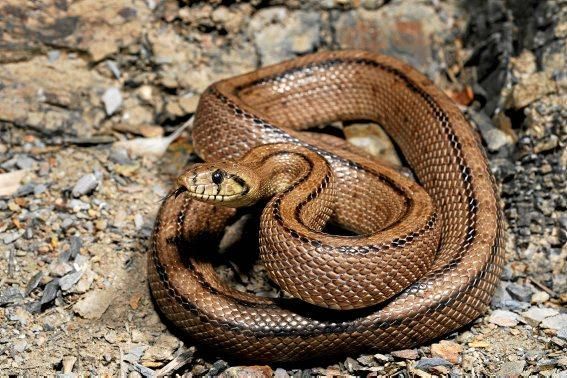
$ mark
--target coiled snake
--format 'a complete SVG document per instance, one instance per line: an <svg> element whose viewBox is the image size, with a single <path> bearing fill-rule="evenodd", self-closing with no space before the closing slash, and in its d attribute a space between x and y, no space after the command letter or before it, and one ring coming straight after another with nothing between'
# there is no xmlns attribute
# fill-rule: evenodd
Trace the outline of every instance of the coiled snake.
<svg viewBox="0 0 567 378"><path fill-rule="evenodd" d="M356 50L312 54L212 84L202 96L194 119L193 138L196 150L207 163L190 168L178 178L178 186L163 202L156 221L148 268L151 292L164 315L196 340L213 347L216 352L257 361L284 362L379 350L396 350L415 346L446 334L474 320L485 311L501 274L503 229L496 190L481 143L455 104L425 77L407 65L388 57ZM260 254L272 280L298 299L264 298L237 291L220 280L206 256L236 210L230 207L246 205L258 201L268 201L261 216ZM346 121L366 119L380 123L399 146L422 188L331 137L318 138L301 130L338 120ZM330 221L356 233L352 235L329 235L323 226Z"/></svg>

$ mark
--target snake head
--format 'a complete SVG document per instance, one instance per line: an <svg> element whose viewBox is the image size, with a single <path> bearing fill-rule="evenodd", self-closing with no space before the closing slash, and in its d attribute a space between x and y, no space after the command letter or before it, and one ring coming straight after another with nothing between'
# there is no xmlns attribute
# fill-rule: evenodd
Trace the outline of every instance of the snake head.
<svg viewBox="0 0 567 378"><path fill-rule="evenodd" d="M177 193L186 192L192 197L200 201L212 203L230 207L237 207L250 205L258 200L252 195L257 191L259 184L259 179L254 171L233 161L222 161L214 163L205 163L195 164L181 174L177 179L178 188Z"/></svg>

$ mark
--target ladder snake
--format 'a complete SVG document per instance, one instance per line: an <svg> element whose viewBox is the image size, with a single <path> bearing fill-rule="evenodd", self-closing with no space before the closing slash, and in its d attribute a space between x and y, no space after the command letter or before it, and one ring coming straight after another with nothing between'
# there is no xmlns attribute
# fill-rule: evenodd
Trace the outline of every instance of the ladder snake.
<svg viewBox="0 0 567 378"><path fill-rule="evenodd" d="M455 104L423 75L396 59L363 51L333 51L307 55L212 84L201 97L194 119L193 143L206 164L191 167L179 177L178 184L162 204L155 225L148 261L148 276L153 297L164 315L192 338L219 353L258 362L301 361L351 353L397 350L417 346L456 330L477 318L486 310L499 279L503 262L503 227L497 191L479 138ZM265 298L238 291L220 280L207 256L236 211L233 207L260 201L265 204L260 223L260 255L271 279L294 298ZM381 125L396 143L415 175L419 185L331 137L318 138L305 129L335 121L371 120ZM324 227L331 221L355 235L330 235Z"/></svg>

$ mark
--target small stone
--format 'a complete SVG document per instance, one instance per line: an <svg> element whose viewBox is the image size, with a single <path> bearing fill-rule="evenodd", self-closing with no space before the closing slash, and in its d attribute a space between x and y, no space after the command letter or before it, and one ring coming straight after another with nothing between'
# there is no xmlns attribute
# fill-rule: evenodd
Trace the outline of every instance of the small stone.
<svg viewBox="0 0 567 378"><path fill-rule="evenodd" d="M85 271L81 270L79 271L73 272L66 275L60 279L60 283L61 289L65 292L70 290L79 280Z"/></svg>
<svg viewBox="0 0 567 378"><path fill-rule="evenodd" d="M47 304L53 301L56 297L60 287L59 284L59 280L58 278L54 278L48 283L46 285L44 289L40 303L43 305Z"/></svg>
<svg viewBox="0 0 567 378"><path fill-rule="evenodd" d="M547 308L531 307L530 309L522 313L522 317L526 320L527 323L533 326L537 326L545 319L549 317L557 315L559 313L556 309Z"/></svg>
<svg viewBox="0 0 567 378"><path fill-rule="evenodd" d="M20 169L31 169L35 163L36 161L33 159L25 155L19 155L16 159L16 163L15 161L16 166Z"/></svg>
<svg viewBox="0 0 567 378"><path fill-rule="evenodd" d="M556 135L552 134L547 138L543 139L534 146L534 153L538 154L542 152L545 152L551 150L555 148L559 145L559 139Z"/></svg>
<svg viewBox="0 0 567 378"><path fill-rule="evenodd" d="M4 306L10 304L16 303L20 301L23 297L19 289L15 286L11 286L0 292L0 306Z"/></svg>
<svg viewBox="0 0 567 378"><path fill-rule="evenodd" d="M528 286L524 286L512 283L507 286L506 289L511 296L515 299L524 302L530 302L532 294L533 294L533 290L532 288Z"/></svg>
<svg viewBox="0 0 567 378"><path fill-rule="evenodd" d="M567 328L567 313L563 313L565 314L560 314L550 317L545 318L541 323L541 327L548 329L557 330L563 329Z"/></svg>
<svg viewBox="0 0 567 378"><path fill-rule="evenodd" d="M232 378L244 377L251 378L268 378L272 377L273 371L269 366L259 366L256 365L252 366L241 366L231 367L225 370L219 377Z"/></svg>
<svg viewBox="0 0 567 378"><path fill-rule="evenodd" d="M37 184L39 185L34 185L33 190L34 195L38 195L45 192L47 190L47 186L44 184Z"/></svg>
<svg viewBox="0 0 567 378"><path fill-rule="evenodd" d="M556 335L559 338L567 341L567 327L566 327L559 329Z"/></svg>
<svg viewBox="0 0 567 378"><path fill-rule="evenodd" d="M38 272L32 277L26 286L25 292L24 294L26 297L37 287L43 276L43 272Z"/></svg>
<svg viewBox="0 0 567 378"><path fill-rule="evenodd" d="M420 370L429 371L433 368L438 366L445 367L452 367L452 364L448 361L442 358L435 357L433 358L423 358L418 361L415 367Z"/></svg>
<svg viewBox="0 0 567 378"><path fill-rule="evenodd" d="M63 373L66 374L70 374L72 371L75 364L77 360L77 358L73 356L66 356L62 358Z"/></svg>
<svg viewBox="0 0 567 378"><path fill-rule="evenodd" d="M418 351L415 349L408 349L404 350L394 351L390 353L393 357L406 360L416 360L419 356Z"/></svg>
<svg viewBox="0 0 567 378"><path fill-rule="evenodd" d="M543 96L556 90L556 85L546 72L537 72L528 76L513 87L512 94L512 107L519 109L525 107Z"/></svg>
<svg viewBox="0 0 567 378"><path fill-rule="evenodd" d="M193 96L189 97L181 97L179 100L179 104L182 109L186 114L195 113L196 110L200 99L200 96Z"/></svg>
<svg viewBox="0 0 567 378"><path fill-rule="evenodd" d="M91 173L83 176L79 179L72 190L73 197L77 198L83 195L90 194L96 189L99 184L99 180L96 175Z"/></svg>
<svg viewBox="0 0 567 378"><path fill-rule="evenodd" d="M134 217L135 230L139 231L141 230L144 224L144 219L142 215L138 213L136 213Z"/></svg>
<svg viewBox="0 0 567 378"><path fill-rule="evenodd" d="M505 362L501 365L500 369L496 375L499 376L504 377L517 376L521 374L526 364L526 361L508 361L510 362Z"/></svg>
<svg viewBox="0 0 567 378"><path fill-rule="evenodd" d="M379 354L374 354L373 357L376 360L382 363L393 361L393 360L392 356L378 353ZM366 365L370 366L372 365L372 361L369 361L368 365L367 363ZM361 363L360 359L358 359ZM369 355L368 357L370 357Z"/></svg>
<svg viewBox="0 0 567 378"><path fill-rule="evenodd" d="M290 377L286 370L281 368L277 368L274 372L274 378L288 378Z"/></svg>
<svg viewBox="0 0 567 378"><path fill-rule="evenodd" d="M21 353L25 351L27 349L28 345L27 341L23 339L18 339L12 343L12 350L17 353Z"/></svg>
<svg viewBox="0 0 567 378"><path fill-rule="evenodd" d="M73 307L74 312L84 318L89 319L99 319L104 313L108 308L113 299L113 293L108 290L97 290L89 293L82 299L76 303Z"/></svg>
<svg viewBox="0 0 567 378"><path fill-rule="evenodd" d="M107 89L102 97L102 100L104 104L106 113L109 116L115 113L121 105L123 100L121 93L119 89L115 87L110 87L112 88Z"/></svg>
<svg viewBox="0 0 567 378"><path fill-rule="evenodd" d="M132 163L132 161L129 156L127 150L123 148L112 148L109 155L109 158L112 162L123 165L127 165Z"/></svg>
<svg viewBox="0 0 567 378"><path fill-rule="evenodd" d="M463 350L461 345L451 341L442 340L439 343L431 345L431 353L433 357L439 357L444 359L454 364L458 364L460 361L461 354Z"/></svg>
<svg viewBox="0 0 567 378"><path fill-rule="evenodd" d="M153 345L145 351L141 360L141 363L145 365L152 364L158 362L169 361L172 357L175 351L178 347L179 343L178 339L170 335L165 334L159 337Z"/></svg>
<svg viewBox="0 0 567 378"><path fill-rule="evenodd" d="M228 363L222 360L216 360L218 361L214 362L211 368L208 373L208 375L215 376L219 375L222 372L228 368Z"/></svg>
<svg viewBox="0 0 567 378"><path fill-rule="evenodd" d="M95 228L100 231L104 231L107 227L107 221L102 219L100 219L95 222Z"/></svg>
<svg viewBox="0 0 567 378"><path fill-rule="evenodd" d="M504 310L494 310L489 318L489 322L500 326L507 327L512 327L517 325L519 321L518 315L512 312Z"/></svg>
<svg viewBox="0 0 567 378"><path fill-rule="evenodd" d="M550 297L551 296L547 293L543 291L537 291L532 295L531 299L531 303L536 304L540 304L549 301Z"/></svg>
<svg viewBox="0 0 567 378"><path fill-rule="evenodd" d="M345 368L351 373L353 373L361 370L361 365L354 359L350 357L347 357L344 363Z"/></svg>

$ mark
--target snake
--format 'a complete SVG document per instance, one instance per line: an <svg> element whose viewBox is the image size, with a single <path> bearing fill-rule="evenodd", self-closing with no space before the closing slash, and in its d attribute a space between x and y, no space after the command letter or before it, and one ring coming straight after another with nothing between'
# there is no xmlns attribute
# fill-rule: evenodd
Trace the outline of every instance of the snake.
<svg viewBox="0 0 567 378"><path fill-rule="evenodd" d="M504 227L496 183L492 176L480 138L454 102L419 71L395 58L370 52L345 50L317 52L212 83L200 97L191 132L195 151L205 161L183 170L158 211L148 258L148 284L160 312L193 341L219 354L240 360L271 363L297 362L379 351L387 352L417 347L455 332L486 312L501 275L504 258ZM211 258L226 227L237 217L239 207L260 206L259 233L259 256L270 278L283 294L274 299L238 290L219 277ZM362 120L378 123L393 140L415 177L415 181L339 138L312 130L316 127L338 121L348 123Z"/></svg>

